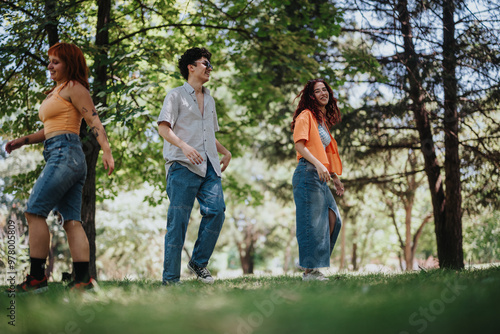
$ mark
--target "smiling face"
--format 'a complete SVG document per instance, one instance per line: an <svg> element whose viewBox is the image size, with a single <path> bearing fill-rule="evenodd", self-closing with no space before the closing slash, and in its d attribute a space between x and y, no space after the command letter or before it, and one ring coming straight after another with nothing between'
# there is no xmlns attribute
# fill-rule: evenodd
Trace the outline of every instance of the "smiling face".
<svg viewBox="0 0 500 334"><path fill-rule="evenodd" d="M319 82L315 83L313 92L316 101L320 107L326 107L329 101L329 94L328 90L323 82Z"/></svg>
<svg viewBox="0 0 500 334"><path fill-rule="evenodd" d="M190 72L189 75L190 79L192 78L200 81L203 83L208 82L210 78L210 75L213 69L210 63L206 57L202 57L196 61L194 65L189 65Z"/></svg>
<svg viewBox="0 0 500 334"><path fill-rule="evenodd" d="M58 84L63 82L67 80L67 70L66 65L59 57L55 56L49 56L49 62L48 69L50 74L50 78L58 83Z"/></svg>

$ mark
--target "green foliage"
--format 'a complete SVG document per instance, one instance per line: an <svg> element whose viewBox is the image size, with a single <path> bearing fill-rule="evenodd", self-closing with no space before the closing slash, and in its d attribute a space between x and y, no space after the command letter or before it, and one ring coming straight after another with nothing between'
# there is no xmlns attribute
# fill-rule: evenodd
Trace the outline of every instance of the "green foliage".
<svg viewBox="0 0 500 334"><path fill-rule="evenodd" d="M286 211L293 206L289 174L293 170L295 154L290 127L295 97L307 79L323 76L335 90L342 112L343 121L333 129L344 163L344 178L347 186L346 200L339 199L347 235L346 252L350 253L353 243L364 249L361 263L393 261L398 248L384 204L376 199L383 195L368 184L394 182L404 187L402 156L420 148L407 94L408 88L404 66L397 57L400 48L391 34L397 30L384 1L372 1L369 10L357 3L355 14L373 15L370 24L376 25L386 19L379 30L371 30L362 37L360 33L346 34L346 30L359 27L359 18L353 19L348 4L343 12L339 7L344 4L326 0L250 1L236 0L220 2L205 0L197 1L138 1L113 2L109 24L110 44L106 47L107 57L102 59L102 50L95 46L97 7L94 2L57 1L54 15L61 40L76 43L84 52L91 70L92 92L96 61L107 64L107 89L98 93L108 104L96 106L106 126L116 163L115 173L108 179L99 161L97 168L97 201L107 201L121 192L141 188L147 181L150 192L144 196L147 204L160 209L165 205L165 175L161 153L163 141L157 133L156 120L167 91L183 82L176 68L177 59L186 48L205 45L212 52L215 69L208 85L216 101L220 127L217 137L233 154L234 158L242 157L269 162L276 172L261 179L251 179L233 163L225 173L223 182L230 212L243 211L245 216L259 216L260 229L268 236L257 256L281 250L291 232L293 218L270 231L264 210ZM458 39L460 45L461 129L465 208L474 214L486 206L499 206L498 142L494 134L498 132L498 84L482 76L498 77L498 51L493 34L476 21L460 27ZM46 92L53 84L46 75L48 41L45 30L50 23L46 16L45 1L1 1L0 64L4 70L0 73L0 135L3 141L42 129L36 112ZM425 98L433 122L443 120L441 73L437 36L430 27L420 24L419 48ZM148 252L142 244L153 232L141 230L128 241L118 236L114 229L98 229L105 246L120 246L106 253L106 264L137 255L133 265L143 275L148 269L140 265L138 250ZM2 192L13 194L19 199L26 198L40 167L36 170L16 169L16 173L2 176ZM415 19L423 24L439 3L426 2L414 5ZM431 235L432 229L428 224L423 235L422 252L428 255L436 253ZM428 195L418 197L413 219L420 221L427 212ZM443 136L440 124L435 122L436 140L440 149ZM134 226L124 230L132 235L141 221L136 217ZM232 247L227 237L222 239L221 247ZM439 159L445 158L438 149Z"/></svg>
<svg viewBox="0 0 500 334"><path fill-rule="evenodd" d="M342 125L336 132L348 163L376 166L356 175L362 184L366 179L377 181L385 177L372 172L380 165L380 160L392 163L399 155L406 156L407 152L420 151L422 158L426 153L425 143L421 144L412 109L416 101L410 99L410 79L417 79L422 93L421 99L428 113L438 161L441 166L446 159L444 144L444 124L450 121L445 114L443 96L443 78L442 55L446 51L442 49L442 35L434 33L443 29L442 16L443 6L442 2L408 2L410 24L413 28L412 40L417 56L419 73L411 73L406 65L401 29L398 20L398 9L387 1L372 0L363 2L347 1L344 27L349 33L340 37L349 42L338 46L344 49L343 58L350 67L346 72L353 84L346 83L344 95L352 100L351 106L344 107ZM499 203L498 168L500 157L500 149L498 145L499 113L498 76L500 72L498 40L498 27L494 23L499 14L497 6L485 3L484 10L474 10L471 1L457 3L455 26L456 49L452 50L457 60L457 109L459 113L459 139L464 207L469 211L480 212L484 208ZM349 73L351 67L364 74ZM350 88L357 89L354 99ZM374 67L373 60L379 63Z"/></svg>
<svg viewBox="0 0 500 334"><path fill-rule="evenodd" d="M368 46L358 42L349 40L343 46L343 56L346 63L346 67L344 71L344 75L354 77L359 76L368 75L370 80L381 83L386 83L388 79L382 72L381 66L377 59L371 54Z"/></svg>
<svg viewBox="0 0 500 334"><path fill-rule="evenodd" d="M240 174L239 176L237 172L235 173L225 175L224 179L224 188L229 189L230 193L230 202L234 204L239 204L244 203L248 205L254 206L258 206L262 205L263 195L258 191L250 184L246 183L242 184Z"/></svg>
<svg viewBox="0 0 500 334"><path fill-rule="evenodd" d="M102 168L97 168L98 176L97 188L98 198L106 198L121 189L131 189L147 181L155 185L161 185L164 178L156 161L161 161L161 142L156 133L156 119L167 91L183 82L175 67L178 55L191 46L207 46L213 54L213 62L216 67L215 76L209 86L214 92L222 88L223 100L215 94L221 127L221 142L228 145L235 157L242 154L244 147L255 144L252 138L262 124L288 124L290 115L290 92L297 92L302 83L312 77L330 73L328 69L320 70L322 59L318 55L327 52L327 40L340 33L341 13L328 1L282 1L250 2L237 0L221 4L208 1L191 2L163 1L129 2L112 4L112 20L107 27L110 34L110 43L105 60L93 43L97 14L95 5L85 2L57 2L55 15L61 40L75 43L82 48L90 65L98 61L107 65L109 77L106 90L98 94L106 97L108 107L96 106L107 129L118 168L116 174L109 180ZM0 80L0 98L6 102L0 109L2 131L10 138L40 129L40 122L36 123L36 111L43 96L41 92L52 86L45 74L47 44L45 39L44 2L36 1L26 6L22 0L9 6L3 2L0 8L6 15L3 21L2 64L9 71L4 71ZM28 188L33 180L26 178L22 185ZM33 44L28 47L18 47L28 40ZM289 145L289 138L278 145Z"/></svg>
<svg viewBox="0 0 500 334"><path fill-rule="evenodd" d="M96 264L100 277L105 279L138 278L145 278L156 277L162 271L163 257L163 244L166 222L166 203L158 205L160 197L166 198L166 194L157 193L154 186L146 185L142 188L126 192L122 191L113 199L106 199L98 206L96 216L96 240ZM150 205L147 200L153 198L155 206Z"/></svg>
<svg viewBox="0 0 500 334"><path fill-rule="evenodd" d="M491 212L487 211L481 215L476 217L466 217L464 224L464 245L465 259L473 263L492 263L500 261L500 228L498 223L500 220L500 212L496 211Z"/></svg>

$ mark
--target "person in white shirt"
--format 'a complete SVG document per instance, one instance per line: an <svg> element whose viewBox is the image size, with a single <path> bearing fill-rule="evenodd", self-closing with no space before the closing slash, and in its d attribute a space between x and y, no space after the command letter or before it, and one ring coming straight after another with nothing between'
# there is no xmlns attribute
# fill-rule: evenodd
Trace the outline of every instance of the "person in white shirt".
<svg viewBox="0 0 500 334"><path fill-rule="evenodd" d="M165 254L162 281L164 285L179 283L182 251L188 224L195 198L199 201L202 218L198 235L188 267L202 282L212 284L214 280L207 268L208 263L214 249L225 218L225 206L220 175L227 167L231 159L231 153L216 139L215 134L219 129L214 99L204 84L209 81L213 67L210 62L211 54L207 49L195 47L187 50L179 59L178 66L182 75L187 81L184 85L171 90L166 97L158 121L158 132L164 139L163 155L166 162L167 192L170 202L167 217L167 232L165 236ZM223 154L220 162L218 153Z"/></svg>

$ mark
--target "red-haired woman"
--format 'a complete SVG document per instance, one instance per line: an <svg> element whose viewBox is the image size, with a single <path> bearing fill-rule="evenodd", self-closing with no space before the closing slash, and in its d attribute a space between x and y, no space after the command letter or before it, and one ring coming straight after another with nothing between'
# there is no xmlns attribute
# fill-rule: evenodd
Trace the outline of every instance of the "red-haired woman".
<svg viewBox="0 0 500 334"><path fill-rule="evenodd" d="M34 186L27 204L25 215L28 222L29 234L30 272L25 281L17 286L16 290L20 292L32 291L39 292L47 290L47 278L45 274L45 265L49 250L50 236L46 218L51 210L55 211L66 233L73 262L75 280L70 284L73 289L89 289L93 287L92 279L89 274L89 243L81 223L81 213L82 191L86 176L86 162L79 136L81 122L83 117L103 150L102 161L110 176L114 168L114 161L104 128L98 116L89 92L88 69L83 53L76 45L65 43L57 43L48 50L50 78L56 82L56 86L45 94L49 94L41 105L39 111L39 117L45 127L38 132L10 141L5 145L8 153L25 145L44 142L44 149L43 153L46 164Z"/></svg>
<svg viewBox="0 0 500 334"><path fill-rule="evenodd" d="M342 172L342 166L338 152L337 144L329 132L330 127L340 122L341 118L339 110L331 88L323 79L315 79L307 82L304 88L297 96L300 100L291 124L297 155L298 164L293 176L293 191L296 208L296 232L299 248L299 262L298 267L304 270L303 280L317 280L324 281L329 280L317 268L330 267L330 257L337 239L341 226L341 220L338 208L328 185L328 181L332 180L335 187L337 195L343 195L344 187L338 177Z"/></svg>

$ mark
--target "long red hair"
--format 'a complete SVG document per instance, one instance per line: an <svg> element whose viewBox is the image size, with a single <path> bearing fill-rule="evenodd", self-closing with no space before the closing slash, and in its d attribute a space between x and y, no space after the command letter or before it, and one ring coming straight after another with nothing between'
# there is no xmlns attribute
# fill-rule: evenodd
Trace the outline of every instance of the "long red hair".
<svg viewBox="0 0 500 334"><path fill-rule="evenodd" d="M55 44L49 48L48 53L49 56L54 56L60 58L61 61L65 63L67 71L68 77L67 79L76 81L83 85L87 90L90 90L90 84L89 86L88 76L89 70L83 53L79 47L73 44L61 42Z"/></svg>
<svg viewBox="0 0 500 334"><path fill-rule="evenodd" d="M332 89L324 79L313 79L308 81L302 91L297 96L295 99L300 98L297 108L294 113L291 125L292 132L294 130L296 118L300 115L301 112L307 109L313 113L318 123L323 123L323 117L315 98L314 91L314 87L317 82L323 82L329 93L329 100L326 106L326 115L324 120L329 128L341 121L341 116L340 111L337 105L337 100L334 98Z"/></svg>

